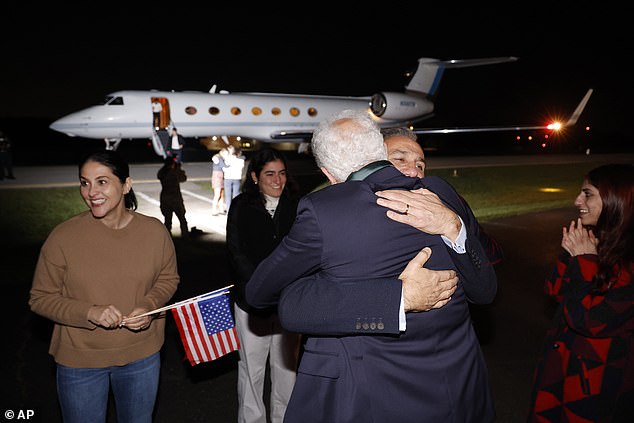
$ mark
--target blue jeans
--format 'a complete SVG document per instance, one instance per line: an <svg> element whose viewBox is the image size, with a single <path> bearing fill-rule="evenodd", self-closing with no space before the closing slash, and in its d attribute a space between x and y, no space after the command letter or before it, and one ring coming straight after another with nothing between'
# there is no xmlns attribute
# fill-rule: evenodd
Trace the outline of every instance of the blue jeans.
<svg viewBox="0 0 634 423"><path fill-rule="evenodd" d="M114 366L103 368L72 368L57 364L57 390L64 423L106 423L109 391L111 385L114 397L118 423L151 423L158 388L160 369L160 355L158 352L148 357L122 366Z"/></svg>
<svg viewBox="0 0 634 423"><path fill-rule="evenodd" d="M226 208L227 212L230 208L231 200L240 194L240 189L241 179L226 179L225 177L224 182L225 200Z"/></svg>

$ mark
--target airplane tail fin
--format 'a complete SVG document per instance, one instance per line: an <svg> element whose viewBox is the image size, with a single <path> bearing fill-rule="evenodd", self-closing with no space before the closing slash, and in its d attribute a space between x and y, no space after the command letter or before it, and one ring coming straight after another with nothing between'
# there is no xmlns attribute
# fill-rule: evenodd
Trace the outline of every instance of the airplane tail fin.
<svg viewBox="0 0 634 423"><path fill-rule="evenodd" d="M590 88L580 102L568 120L565 125L567 127L572 126L576 124L578 119L582 113L589 99L593 92L593 88Z"/></svg>
<svg viewBox="0 0 634 423"><path fill-rule="evenodd" d="M516 57L508 56L510 57L500 57L476 59L454 60L441 61L434 58L418 58L418 67L412 78L406 86L405 89L412 92L425 94L425 96L432 97L436 95L444 70L450 68L459 68L510 62L517 61Z"/></svg>

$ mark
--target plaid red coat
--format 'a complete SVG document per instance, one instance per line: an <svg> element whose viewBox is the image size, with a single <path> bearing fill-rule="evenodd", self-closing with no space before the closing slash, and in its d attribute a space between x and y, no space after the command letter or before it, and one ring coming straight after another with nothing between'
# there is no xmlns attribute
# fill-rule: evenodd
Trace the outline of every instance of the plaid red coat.
<svg viewBox="0 0 634 423"><path fill-rule="evenodd" d="M622 269L610 289L605 293L598 295L591 292L595 285L591 282L598 269L598 258L595 254L570 257L566 252L559 259L552 276L545 283L545 291L560 303L552 326L547 332L545 345L536 369L528 423L565 422L634 422L634 284L632 280L633 263L626 269Z"/></svg>

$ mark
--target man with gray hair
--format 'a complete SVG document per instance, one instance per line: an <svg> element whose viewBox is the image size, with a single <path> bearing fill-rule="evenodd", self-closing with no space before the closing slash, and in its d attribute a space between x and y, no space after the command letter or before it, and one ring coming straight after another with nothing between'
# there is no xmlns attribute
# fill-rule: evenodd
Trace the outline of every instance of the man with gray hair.
<svg viewBox="0 0 634 423"><path fill-rule="evenodd" d="M460 282L450 301L442 307L426 313L407 313L404 331L398 316L374 314L351 316L347 324L370 336L342 335L307 336L295 386L285 416L285 422L418 422L423 421L492 422L495 416L485 363L470 320L467 297L474 302L488 303L494 298L497 287L495 272L477 238L469 233L473 218L453 188L440 178L430 177L419 179L405 176L388 162L381 132L370 116L363 112L345 111L321 123L313 134L312 147L318 165L333 185L305 196L300 202L296 220L290 232L268 258L259 265L246 287L246 300L255 307L276 306L283 288L303 278L311 278L338 285L347 293L354 290L360 304L369 304L376 298L375 287L383 290L382 302L407 305L406 286L396 280L422 247L427 257L426 267L433 270L447 269L458 273ZM378 205L375 192L392 189L414 190L424 187L436 193L445 204L457 213L455 221L447 222L446 236L429 234L387 218L384 208ZM337 310L337 296L332 298L332 309ZM402 212L407 213L408 205L403 203Z"/></svg>
<svg viewBox="0 0 634 423"><path fill-rule="evenodd" d="M304 278L291 284L282 291L278 306L278 313L282 326L289 331L314 335L361 335L370 333L363 329L363 318L354 326L348 324L353 317L383 315L400 315L401 322L405 320L404 313L426 311L442 307L451 300L458 278L445 277L446 273L428 269L424 267L429 255L425 249L411 261L399 277L403 287L403 309L399 308L400 304L383 303L384 293L379 284L364 287L367 303L360 304L355 288L347 290L341 284L325 283L325 277L318 279ZM444 205L434 193L422 188L414 191L398 189L377 192L379 205L401 211L403 204L409 204L408 215L390 211L387 216L399 222L408 224L424 232L443 235L442 230L444 222L450 221L455 213ZM425 156L422 148L418 143L416 134L407 127L381 128L388 159L400 172L407 176L420 178L425 176ZM492 264L499 264L503 259L503 253L499 244L478 225L470 230L479 240ZM384 280L384 285L393 286L400 280ZM337 298L337 310L332 307L331 298ZM478 290L474 293L466 290L467 298L471 302L470 294L479 294ZM470 208L463 199L470 215ZM373 291L374 299L369 299ZM478 222L472 217L473 224Z"/></svg>
<svg viewBox="0 0 634 423"><path fill-rule="evenodd" d="M354 110L344 110L344 111L322 122L313 133L311 147L317 164L332 184L342 182L352 173L373 162L387 160L387 153L382 136L375 123L367 113ZM345 142L339 141L345 138ZM383 163L384 166L391 163Z"/></svg>

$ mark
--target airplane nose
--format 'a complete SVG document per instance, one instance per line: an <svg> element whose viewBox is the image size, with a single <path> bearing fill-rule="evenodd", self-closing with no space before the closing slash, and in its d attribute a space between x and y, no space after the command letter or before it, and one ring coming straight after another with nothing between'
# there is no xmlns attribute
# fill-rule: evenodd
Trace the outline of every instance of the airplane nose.
<svg viewBox="0 0 634 423"><path fill-rule="evenodd" d="M71 137L77 136L73 129L78 129L74 119L70 116L66 116L52 122L49 126L49 128L55 131L63 133Z"/></svg>
<svg viewBox="0 0 634 423"><path fill-rule="evenodd" d="M56 131L61 132L62 132L61 127L62 127L60 124L60 120L57 120L55 121L49 125L49 128Z"/></svg>

